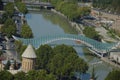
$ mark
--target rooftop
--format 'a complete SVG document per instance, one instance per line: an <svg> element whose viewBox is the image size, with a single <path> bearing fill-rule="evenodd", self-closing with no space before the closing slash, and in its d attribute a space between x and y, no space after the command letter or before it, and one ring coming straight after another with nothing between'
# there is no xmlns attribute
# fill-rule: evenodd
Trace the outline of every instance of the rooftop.
<svg viewBox="0 0 120 80"><path fill-rule="evenodd" d="M23 52L22 57L29 58L36 58L37 57L33 48L32 45L29 44L25 51Z"/></svg>

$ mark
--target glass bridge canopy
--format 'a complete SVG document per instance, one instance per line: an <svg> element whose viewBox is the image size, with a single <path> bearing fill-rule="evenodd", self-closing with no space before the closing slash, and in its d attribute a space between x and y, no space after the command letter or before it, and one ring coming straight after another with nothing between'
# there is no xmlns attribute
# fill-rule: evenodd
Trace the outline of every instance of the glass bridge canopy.
<svg viewBox="0 0 120 80"><path fill-rule="evenodd" d="M22 41L23 43L23 44L27 45L30 44L34 46L36 48L38 48L40 45L49 44L49 43L54 41L67 39L68 40L79 40L84 44L89 47L95 50L100 51L108 52L118 43L105 43L99 42L95 40L89 38L82 35L78 35L68 34L54 35L56 34L53 35L41 36L38 38L33 38L29 39L19 38L14 36L15 39L18 40Z"/></svg>

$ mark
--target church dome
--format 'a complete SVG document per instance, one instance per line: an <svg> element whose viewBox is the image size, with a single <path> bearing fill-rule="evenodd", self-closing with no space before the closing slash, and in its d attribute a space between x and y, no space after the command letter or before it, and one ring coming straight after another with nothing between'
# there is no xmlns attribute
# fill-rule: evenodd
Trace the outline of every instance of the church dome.
<svg viewBox="0 0 120 80"><path fill-rule="evenodd" d="M22 57L27 58L36 58L37 57L33 48L32 45L28 45L28 46L24 52L23 51Z"/></svg>

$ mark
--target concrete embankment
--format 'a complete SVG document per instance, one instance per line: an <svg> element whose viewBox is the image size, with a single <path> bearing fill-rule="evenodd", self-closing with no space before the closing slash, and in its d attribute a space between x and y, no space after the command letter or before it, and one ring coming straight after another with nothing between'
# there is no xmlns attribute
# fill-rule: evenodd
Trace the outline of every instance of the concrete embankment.
<svg viewBox="0 0 120 80"><path fill-rule="evenodd" d="M66 16L60 12L55 10L56 9L51 9L51 11L57 14L62 16L68 20L72 27L74 27L79 34L83 34L82 29L83 31L83 26L75 22L71 21L66 17L68 16Z"/></svg>
<svg viewBox="0 0 120 80"><path fill-rule="evenodd" d="M116 63L113 62L107 58L103 57L102 56L101 60L115 67L120 69L120 65Z"/></svg>

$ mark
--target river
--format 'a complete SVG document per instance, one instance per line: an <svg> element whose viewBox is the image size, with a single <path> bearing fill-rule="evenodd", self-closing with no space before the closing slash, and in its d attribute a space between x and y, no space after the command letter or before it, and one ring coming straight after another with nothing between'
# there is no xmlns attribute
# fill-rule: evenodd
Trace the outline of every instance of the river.
<svg viewBox="0 0 120 80"><path fill-rule="evenodd" d="M39 12L29 12L26 16L27 22L30 26L33 32L34 36L34 38L36 38L40 36L56 34L77 34L77 31L69 24L68 20L67 20L63 17L57 14L53 13L49 11L43 11ZM97 80L104 80L107 75L112 69L112 67L108 64L103 62L95 65L94 64L95 71L95 75L96 73ZM93 66L93 65L91 65L91 63L98 62L100 61L100 59L96 57L90 56L85 56L85 54L83 52L82 47L74 47L76 50L79 56L88 62L88 64L90 64L90 65L89 69L87 73L91 74L91 73ZM66 45L77 44L73 41L61 40L63 41L57 41L52 43L59 44L68 44Z"/></svg>

